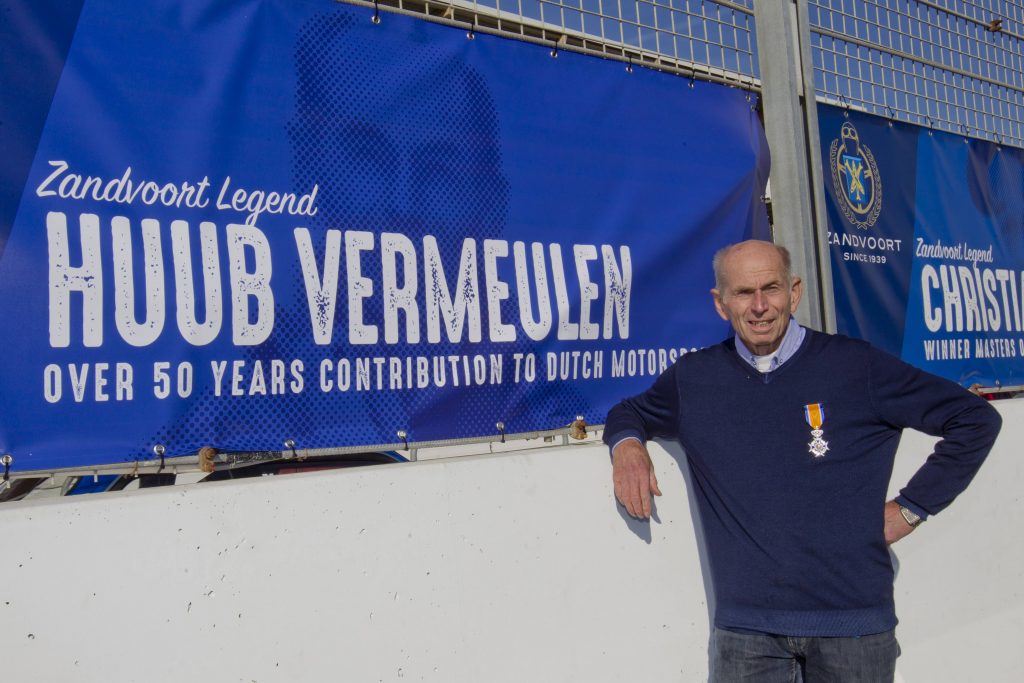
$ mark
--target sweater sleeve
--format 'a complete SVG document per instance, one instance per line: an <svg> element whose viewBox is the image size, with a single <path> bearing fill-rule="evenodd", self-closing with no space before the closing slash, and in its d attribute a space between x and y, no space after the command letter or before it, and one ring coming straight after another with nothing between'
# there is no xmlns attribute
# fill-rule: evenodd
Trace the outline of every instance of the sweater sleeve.
<svg viewBox="0 0 1024 683"><path fill-rule="evenodd" d="M993 445L1001 425L1001 416L986 401L954 383L918 369L883 352L869 348L870 386L872 401L877 412L884 421L900 429L907 427L941 438L933 452L901 491L897 500L924 517L939 512L950 504L970 483Z"/></svg>
<svg viewBox="0 0 1024 683"><path fill-rule="evenodd" d="M624 400L611 409L606 420L603 440L610 447L627 438L636 438L643 442L656 437L678 438L679 408L679 401L677 375L681 363L677 361L662 373L648 390L641 394Z"/></svg>

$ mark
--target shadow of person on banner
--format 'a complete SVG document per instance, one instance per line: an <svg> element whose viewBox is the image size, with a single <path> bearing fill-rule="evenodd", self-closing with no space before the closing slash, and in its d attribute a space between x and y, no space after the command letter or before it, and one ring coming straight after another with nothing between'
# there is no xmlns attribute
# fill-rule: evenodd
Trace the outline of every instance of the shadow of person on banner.
<svg viewBox="0 0 1024 683"><path fill-rule="evenodd" d="M437 40L439 27L416 21L397 31L398 17L385 16L378 26L366 14L347 10L316 15L300 30L295 49L296 82L295 113L288 130L294 156L294 179L296 187L320 186L319 212L310 226L320 263L326 229L372 233L375 247L361 256L361 273L378 287L382 281L381 234L395 232L409 239L418 252L414 269L400 259L398 280L419 289L418 302L438 294L428 291L422 247L424 236L436 238L447 292L453 301L461 285L460 261L466 237L476 240L477 297L484 297L482 246L485 238L501 239L507 227L510 183L503 170L499 114L485 78L468 61L468 40ZM427 341L424 309L417 320L399 310L398 340L384 341L384 302L379 290L361 301L364 323L378 325L377 343L363 345L350 338L346 285L343 269L331 345L315 347L308 332L307 304L301 287L282 318L295 318L296 329L307 329L277 343L298 346L291 352L310 359L380 356L402 359L427 357L431 370L429 387L410 389L404 363L401 388L328 394L333 407L319 405L320 416L345 410L344 423L327 421L311 426L319 441L376 443L393 439L400 429L413 441L494 433L500 421L513 433L536 411L554 418L545 428L561 427L575 416L574 388L539 382L530 386L513 384L508 377L511 355L536 350L521 329L514 341L489 342L486 302L481 301L482 341L470 342L467 323L453 340L442 323L439 342ZM505 376L501 382L466 383L464 356L502 354ZM519 316L512 298L501 302L502 316L508 322ZM260 353L277 353L269 343ZM512 415L495 412L511 406ZM444 372L442 388L437 370Z"/></svg>

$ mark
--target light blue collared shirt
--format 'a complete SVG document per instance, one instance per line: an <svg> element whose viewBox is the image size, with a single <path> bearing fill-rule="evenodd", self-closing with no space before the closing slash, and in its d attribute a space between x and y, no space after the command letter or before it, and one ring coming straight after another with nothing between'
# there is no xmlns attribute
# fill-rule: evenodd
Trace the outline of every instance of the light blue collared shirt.
<svg viewBox="0 0 1024 683"><path fill-rule="evenodd" d="M772 358L768 372L774 371L791 358L800 347L807 331L791 317L787 330L777 351ZM757 370L757 356L747 348L740 338L736 335L735 340L736 351L743 360Z"/></svg>
<svg viewBox="0 0 1024 683"><path fill-rule="evenodd" d="M800 347L805 337L806 330L791 317L787 330L780 345L772 359L769 372L777 369L792 357ZM757 370L757 356L746 347L737 335L735 339L736 350L740 358ZM631 440L641 441L637 437L626 436L610 446L610 451L614 451L615 447L624 441Z"/></svg>

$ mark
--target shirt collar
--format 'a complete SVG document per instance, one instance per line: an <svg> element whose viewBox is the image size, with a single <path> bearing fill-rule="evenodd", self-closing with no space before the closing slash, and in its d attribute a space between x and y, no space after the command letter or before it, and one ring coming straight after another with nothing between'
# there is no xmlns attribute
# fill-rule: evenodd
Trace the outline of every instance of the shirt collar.
<svg viewBox="0 0 1024 683"><path fill-rule="evenodd" d="M777 369L794 355L801 345L807 331L791 317L787 330L778 349L772 359L769 372ZM740 338L736 335L735 340L736 350L739 356L752 367L757 368L756 361L757 356L746 347Z"/></svg>

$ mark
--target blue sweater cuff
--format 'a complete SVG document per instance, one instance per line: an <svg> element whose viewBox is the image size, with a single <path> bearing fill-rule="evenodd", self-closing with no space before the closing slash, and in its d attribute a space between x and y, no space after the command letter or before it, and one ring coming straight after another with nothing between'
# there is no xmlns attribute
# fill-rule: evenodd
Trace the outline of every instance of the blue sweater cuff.
<svg viewBox="0 0 1024 683"><path fill-rule="evenodd" d="M929 516L929 513L918 505L909 500L901 494L895 498L895 502L919 516L922 520L926 520Z"/></svg>
<svg viewBox="0 0 1024 683"><path fill-rule="evenodd" d="M611 455L616 447L624 441L632 439L638 441L643 444L645 440L641 435L631 430L626 430L610 436L610 438L606 438L605 441L609 448L609 454Z"/></svg>

